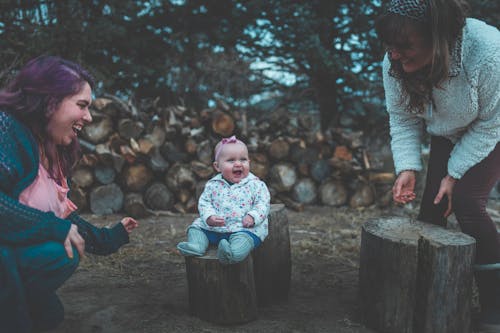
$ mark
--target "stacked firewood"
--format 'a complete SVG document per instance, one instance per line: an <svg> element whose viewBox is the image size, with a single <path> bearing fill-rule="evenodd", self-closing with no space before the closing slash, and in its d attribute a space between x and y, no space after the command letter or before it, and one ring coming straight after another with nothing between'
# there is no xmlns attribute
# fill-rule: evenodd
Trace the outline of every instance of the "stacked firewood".
<svg viewBox="0 0 500 333"><path fill-rule="evenodd" d="M122 212L138 217L157 211L197 212L197 200L207 180L215 174L212 166L214 145L222 138L235 134L249 145L251 164L251 171L266 182L271 192L273 203L283 203L294 210L301 210L307 204L360 207L374 204L387 205L390 186L394 178L393 172L383 172L375 165L363 143L363 133L336 128L323 132L316 130L313 115L295 115L280 109L259 117L249 117L245 111L233 110L220 100L215 107L202 110L196 110L182 106L159 106L157 100L144 100L134 104L106 94L93 102L91 110L93 122L84 128L80 141L84 154L73 172L71 198L82 211L90 211L96 214Z"/></svg>

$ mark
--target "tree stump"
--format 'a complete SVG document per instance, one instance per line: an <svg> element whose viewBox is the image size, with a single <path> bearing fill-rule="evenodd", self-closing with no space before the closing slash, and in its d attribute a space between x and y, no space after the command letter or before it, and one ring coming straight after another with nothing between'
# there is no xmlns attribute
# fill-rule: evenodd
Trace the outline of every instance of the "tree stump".
<svg viewBox="0 0 500 333"><path fill-rule="evenodd" d="M191 314L207 321L219 324L236 324L249 322L257 318L257 304L254 277L252 256L248 256L245 260L237 264L225 265L220 263L217 258L215 249L210 248L205 256L199 257L185 257L188 283L189 307Z"/></svg>
<svg viewBox="0 0 500 333"><path fill-rule="evenodd" d="M255 282L257 297L259 305L266 305L282 301L287 300L290 288L291 274L291 257L288 221L284 205L280 204L272 204L269 218L269 232L268 236L260 246L252 252L253 258Z"/></svg>
<svg viewBox="0 0 500 333"><path fill-rule="evenodd" d="M459 232L446 229L426 223L412 221L408 218L398 217L371 219L362 228L359 278L361 311L364 322L370 327L382 332L407 333L432 332L447 333L471 332L471 315L473 264L475 248L475 240L471 237Z"/></svg>

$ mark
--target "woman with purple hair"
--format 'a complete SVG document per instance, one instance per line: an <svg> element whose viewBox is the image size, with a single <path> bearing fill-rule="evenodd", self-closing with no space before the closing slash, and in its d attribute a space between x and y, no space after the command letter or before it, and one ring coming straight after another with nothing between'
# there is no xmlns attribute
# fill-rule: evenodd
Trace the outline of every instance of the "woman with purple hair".
<svg viewBox="0 0 500 333"><path fill-rule="evenodd" d="M386 46L387 52L383 62L383 79L392 140L391 144L397 176L393 189L394 201L405 204L415 199L416 172L423 170L420 152L424 129L431 137L431 149L425 186L418 219L445 227L447 216L454 212L463 232L476 238L476 278L480 296L482 328L500 333L500 239L495 226L486 209L489 194L500 177L500 33L498 29L476 19L466 18L466 4L461 0L390 0L387 12L380 17L376 26L377 33Z"/></svg>
<svg viewBox="0 0 500 333"><path fill-rule="evenodd" d="M0 93L0 322L1 330L7 332L27 332L48 330L57 326L63 319L64 311L61 303L55 292L75 271L84 252L105 255L113 253L129 240L128 234L138 225L134 219L127 217L112 228L97 228L74 213L77 208L67 195L69 190L67 180L71 169L79 157L78 133L92 120L89 110L92 98L93 79L88 72L75 63L57 57L43 56L29 61Z"/></svg>

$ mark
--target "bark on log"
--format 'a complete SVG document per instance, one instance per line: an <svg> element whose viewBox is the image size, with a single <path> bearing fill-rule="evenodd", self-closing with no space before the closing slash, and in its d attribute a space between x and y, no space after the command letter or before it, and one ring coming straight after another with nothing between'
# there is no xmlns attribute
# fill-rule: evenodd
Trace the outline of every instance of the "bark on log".
<svg viewBox="0 0 500 333"><path fill-rule="evenodd" d="M123 200L124 196L122 191L119 186L113 183L113 184L99 186L93 189L90 194L90 208L93 213L99 215L110 214L118 212L122 209L123 205Z"/></svg>
<svg viewBox="0 0 500 333"><path fill-rule="evenodd" d="M205 256L199 257L185 257L188 285L189 305L190 313L204 320L220 324L236 324L245 323L256 319L257 315L256 296L253 267L252 256L248 256L243 262L236 264L228 265L224 265L219 262L216 256L214 249L210 249Z"/></svg>
<svg viewBox="0 0 500 333"><path fill-rule="evenodd" d="M359 279L360 293L360 303L363 320L369 326L379 331L399 333L427 332L432 333L452 333L471 332L472 265L474 256L475 240L471 237L464 234L421 222L414 222L407 218L397 217L372 219L363 225L362 230Z"/></svg>
<svg viewBox="0 0 500 333"><path fill-rule="evenodd" d="M254 273L257 297L259 305L265 305L277 303L288 299L291 277L291 258L290 241L288 225L288 220L284 205L278 204L272 204L269 218L269 233L267 237L259 247L253 251Z"/></svg>

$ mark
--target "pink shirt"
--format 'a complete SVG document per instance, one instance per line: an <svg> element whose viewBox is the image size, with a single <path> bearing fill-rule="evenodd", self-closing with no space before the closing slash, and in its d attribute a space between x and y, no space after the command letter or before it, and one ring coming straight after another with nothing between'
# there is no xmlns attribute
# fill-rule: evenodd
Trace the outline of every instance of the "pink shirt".
<svg viewBox="0 0 500 333"><path fill-rule="evenodd" d="M40 162L38 170L38 174L32 184L22 191L19 197L19 202L36 209L46 212L52 211L58 218L66 218L69 214L77 209L77 207L67 196L69 189L66 179L65 180L64 176L60 186L55 180L51 178L48 172Z"/></svg>

